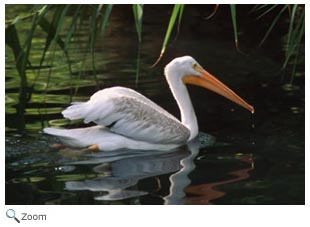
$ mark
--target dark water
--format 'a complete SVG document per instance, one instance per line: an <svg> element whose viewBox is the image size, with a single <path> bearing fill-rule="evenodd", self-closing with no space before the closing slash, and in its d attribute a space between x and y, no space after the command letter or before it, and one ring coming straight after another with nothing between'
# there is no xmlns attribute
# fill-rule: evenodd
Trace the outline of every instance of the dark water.
<svg viewBox="0 0 310 227"><path fill-rule="evenodd" d="M55 55L48 55L39 74L37 70L28 69L28 86L32 87L30 100L19 98L23 91L19 86L20 82L10 49L6 48L6 204L304 204L305 158L304 63L298 65L293 85L287 85L290 80L289 70L280 71L283 58L282 44L283 34L279 32L273 35L261 50L251 53L257 43L257 34L248 23L240 23L241 39L245 40L242 47L247 54L238 53L233 45L232 28L228 22L224 11L211 20L203 20L208 8L190 7L186 8L180 33L176 42L168 50L162 61L155 68L150 68L158 56L169 16L169 5L162 10L155 6L146 8L143 27L143 42L139 48L131 12L125 7L114 10L105 35L97 40L95 52L96 70L92 68L91 56L87 47L87 25L71 45L69 50L72 71L70 75L63 52L56 48ZM256 108L254 115L217 95L197 87L188 87L198 119L201 135L199 139L172 152L161 152L121 151L109 153L83 154L79 150L59 149L51 146L58 139L42 134L43 127L76 127L81 125L63 119L60 113L70 102L87 100L90 95L100 89L113 86L123 86L133 88L157 103L173 114L179 117L179 111L163 76L163 68L172 58L190 54L206 69L234 90ZM31 61L37 66L45 43L44 35L38 31L31 52ZM27 30L27 24L20 26L21 31ZM161 12L159 16L155 18L150 15ZM255 27L264 31L262 27Z"/></svg>

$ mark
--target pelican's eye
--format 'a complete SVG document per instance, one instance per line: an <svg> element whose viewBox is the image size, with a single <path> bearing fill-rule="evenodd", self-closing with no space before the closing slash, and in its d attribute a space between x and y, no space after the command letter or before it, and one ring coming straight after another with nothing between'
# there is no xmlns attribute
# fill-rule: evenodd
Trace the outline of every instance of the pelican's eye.
<svg viewBox="0 0 310 227"><path fill-rule="evenodd" d="M197 63L193 63L192 66L193 69L196 70L197 70L198 64Z"/></svg>

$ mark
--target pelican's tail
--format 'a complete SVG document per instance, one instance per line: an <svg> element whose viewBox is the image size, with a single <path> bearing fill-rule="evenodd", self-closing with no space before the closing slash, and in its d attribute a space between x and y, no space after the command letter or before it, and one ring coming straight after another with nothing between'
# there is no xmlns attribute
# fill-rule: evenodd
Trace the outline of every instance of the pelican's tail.
<svg viewBox="0 0 310 227"><path fill-rule="evenodd" d="M72 147L87 147L95 144L99 144L106 141L106 140L109 141L111 136L113 137L115 135L109 131L106 127L96 125L98 126L93 126L85 128L68 129L46 128L43 129L43 132L57 137L64 143Z"/></svg>
<svg viewBox="0 0 310 227"><path fill-rule="evenodd" d="M63 111L62 112L63 116L68 119L72 120L83 119L87 114L88 113L87 102L86 103L82 102L74 102L74 103Z"/></svg>
<svg viewBox="0 0 310 227"><path fill-rule="evenodd" d="M44 133L58 137L62 142L70 146L75 147L84 147L92 145L90 144L92 143L87 140L87 135L83 137L83 130L79 129L66 129L48 128L44 128L43 131Z"/></svg>

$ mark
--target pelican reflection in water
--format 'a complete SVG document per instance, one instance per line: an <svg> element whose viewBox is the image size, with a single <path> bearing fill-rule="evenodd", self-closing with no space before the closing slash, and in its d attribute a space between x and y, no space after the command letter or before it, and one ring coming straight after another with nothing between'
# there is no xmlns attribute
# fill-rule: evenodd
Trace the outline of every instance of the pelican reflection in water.
<svg viewBox="0 0 310 227"><path fill-rule="evenodd" d="M169 178L170 183L169 194L163 197L165 204L183 204L185 195L184 190L191 182L187 175L195 168L194 159L198 154L200 148L211 146L216 142L214 137L200 132L200 136L191 141L185 146L178 148L177 152L155 151L142 152L133 150L129 151L120 150L112 153L93 153L87 156L87 160L75 161L67 164L72 165L95 165L93 171L104 176L99 177L82 181L66 181L65 186L66 190L73 191L87 190L95 192L100 192L105 194L93 197L95 200L108 201L114 201L143 196L150 193L140 189L136 186L140 180L148 178L154 179L165 174L173 173ZM158 179L158 188L153 188L152 191L160 190L161 184Z"/></svg>
<svg viewBox="0 0 310 227"><path fill-rule="evenodd" d="M95 192L94 199L100 201L118 201L133 198L139 198L150 193L154 196L158 196L162 199L164 204L210 204L212 200L225 196L225 192L219 190L214 187L246 179L249 177L248 172L254 169L253 160L246 159L242 158L241 161L247 164L247 167L229 172L233 177L227 179L227 177L223 180L219 179L218 181L194 185L189 175L195 168L195 159L198 154L202 144L196 137L186 145L177 149L177 152L156 151L142 152L137 152L132 151L119 153L116 156L109 152L104 155L101 153L92 153L87 160L71 162L70 165L85 165L94 164L93 171L103 176L98 177L81 181L67 181L65 184L66 190L73 191L90 191ZM141 179L153 179L158 185L150 190L138 184ZM203 147L213 146L215 139L209 135L203 135L205 143ZM169 173L169 184L165 185L161 183L161 176ZM161 185L166 188L163 191ZM185 194L190 192L190 195Z"/></svg>

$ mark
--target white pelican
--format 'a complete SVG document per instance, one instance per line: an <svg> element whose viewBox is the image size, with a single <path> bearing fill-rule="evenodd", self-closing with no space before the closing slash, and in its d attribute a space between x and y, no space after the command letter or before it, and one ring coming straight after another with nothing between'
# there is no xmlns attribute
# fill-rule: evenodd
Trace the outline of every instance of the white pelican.
<svg viewBox="0 0 310 227"><path fill-rule="evenodd" d="M87 147L91 150L96 150L109 151L124 148L144 150L168 150L184 144L196 137L198 133L198 126L196 116L185 84L197 85L206 88L227 98L254 113L254 108L221 82L201 67L196 60L189 56L183 56L173 60L164 68L165 76L174 97L180 109L181 115L181 121L144 96L131 89L122 87L112 87L101 90L92 95L88 102L74 103L62 112L63 116L71 120L80 119L84 119L84 123L94 122L98 126L76 129L67 129L45 128L43 132L53 135L58 136L64 143L74 147Z"/></svg>

